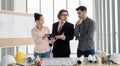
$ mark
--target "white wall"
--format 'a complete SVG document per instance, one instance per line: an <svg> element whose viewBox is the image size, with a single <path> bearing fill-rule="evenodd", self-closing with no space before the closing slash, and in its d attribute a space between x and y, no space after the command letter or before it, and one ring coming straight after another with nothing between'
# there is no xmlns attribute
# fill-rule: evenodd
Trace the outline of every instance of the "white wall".
<svg viewBox="0 0 120 66"><path fill-rule="evenodd" d="M14 11L17 12L21 12L25 13L26 11L26 0L14 0Z"/></svg>

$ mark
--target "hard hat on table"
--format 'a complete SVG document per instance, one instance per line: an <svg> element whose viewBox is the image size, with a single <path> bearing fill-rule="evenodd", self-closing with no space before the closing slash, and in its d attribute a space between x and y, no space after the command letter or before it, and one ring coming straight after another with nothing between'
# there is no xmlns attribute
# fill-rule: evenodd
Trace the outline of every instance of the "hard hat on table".
<svg viewBox="0 0 120 66"><path fill-rule="evenodd" d="M15 58L16 62L20 63L25 61L26 59L26 55L25 54L21 52L17 52L15 56Z"/></svg>
<svg viewBox="0 0 120 66"><path fill-rule="evenodd" d="M2 59L0 65L1 66L6 66L10 64L16 63L15 58L11 55L5 55Z"/></svg>

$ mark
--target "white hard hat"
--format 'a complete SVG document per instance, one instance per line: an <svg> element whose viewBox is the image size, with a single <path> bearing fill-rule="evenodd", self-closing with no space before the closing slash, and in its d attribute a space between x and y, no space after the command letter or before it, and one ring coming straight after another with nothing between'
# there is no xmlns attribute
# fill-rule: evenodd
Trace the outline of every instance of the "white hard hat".
<svg viewBox="0 0 120 66"><path fill-rule="evenodd" d="M15 58L13 56L9 55L5 55L2 59L0 65L1 66L8 66L6 65L11 64L16 63Z"/></svg>
<svg viewBox="0 0 120 66"><path fill-rule="evenodd" d="M117 64L120 64L120 54L116 53L115 53L110 56L110 60Z"/></svg>

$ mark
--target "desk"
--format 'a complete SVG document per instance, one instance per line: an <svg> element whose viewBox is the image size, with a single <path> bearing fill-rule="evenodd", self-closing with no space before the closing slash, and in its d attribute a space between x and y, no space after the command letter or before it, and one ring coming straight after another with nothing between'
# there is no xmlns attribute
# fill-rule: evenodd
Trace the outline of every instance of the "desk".
<svg viewBox="0 0 120 66"><path fill-rule="evenodd" d="M81 65L76 65L77 58L45 58L42 60L42 63L41 66L120 66L120 65L114 65L112 64L112 65L109 65L109 64L89 64L89 63L87 63L87 58L84 59L83 63ZM25 65L25 66L37 66L32 64L34 64L34 61L31 63L31 65L30 64L29 65ZM16 66L19 66L19 65L16 65ZM24 65L24 64L23 64Z"/></svg>

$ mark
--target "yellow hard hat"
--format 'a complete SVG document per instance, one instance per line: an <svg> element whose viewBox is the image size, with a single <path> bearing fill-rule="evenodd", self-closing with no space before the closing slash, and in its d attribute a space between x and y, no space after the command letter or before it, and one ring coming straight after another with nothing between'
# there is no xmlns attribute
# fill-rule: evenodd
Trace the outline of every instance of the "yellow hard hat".
<svg viewBox="0 0 120 66"><path fill-rule="evenodd" d="M21 52L17 52L15 56L15 58L16 62L20 63L25 61L26 59L26 55L25 54Z"/></svg>

